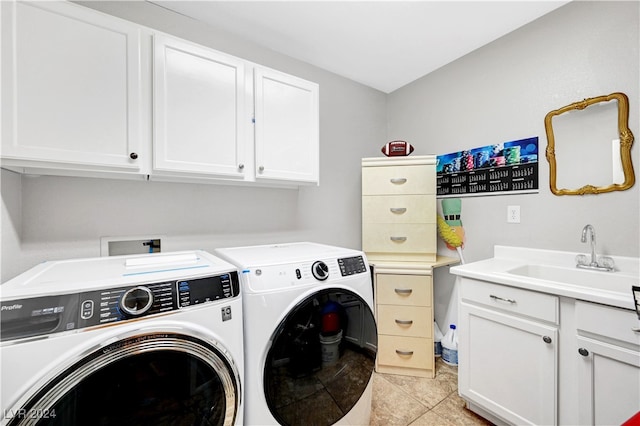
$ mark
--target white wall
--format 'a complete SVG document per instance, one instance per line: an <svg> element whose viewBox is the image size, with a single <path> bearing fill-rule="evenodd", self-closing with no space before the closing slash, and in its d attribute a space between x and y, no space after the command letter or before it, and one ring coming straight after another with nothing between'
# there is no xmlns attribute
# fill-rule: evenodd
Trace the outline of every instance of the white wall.
<svg viewBox="0 0 640 426"><path fill-rule="evenodd" d="M638 99L640 99L639 36L640 6L638 2L576 2L571 3L492 43L392 93L388 98L388 139L408 139L416 148L416 154L431 153L442 154L480 146L537 136L541 153L539 167L539 194L472 197L462 198L462 220L466 234L465 259L471 261L491 257L493 245L512 245L588 253L588 246L580 242L582 226L590 222L597 231L598 253L638 257L640 253L639 184L624 192L579 196L553 196L549 189L549 168L543 153L547 143L543 118L550 111L579 100L620 91L626 93L630 101L629 125L636 138L632 153L637 175L640 168L638 140L640 136ZM454 280L445 269L436 273L436 317L441 326L451 321L445 318ZM521 224L506 224L507 205L521 205ZM579 143L579 141L557 141L557 145L564 143ZM440 250L444 255L449 252L441 243ZM573 172L584 164L572 164Z"/></svg>
<svg viewBox="0 0 640 426"><path fill-rule="evenodd" d="M74 257L98 256L100 252L100 237L157 234L167 235L162 250L200 249L211 250L216 247L303 240L310 240L353 248L361 247L360 161L363 156L372 156L386 142L386 94L217 31L198 22L145 2L86 2L85 5L231 54L320 84L320 186L296 189L276 189L233 186L147 182L103 179L54 177L25 178L2 169L2 283L42 261Z"/></svg>

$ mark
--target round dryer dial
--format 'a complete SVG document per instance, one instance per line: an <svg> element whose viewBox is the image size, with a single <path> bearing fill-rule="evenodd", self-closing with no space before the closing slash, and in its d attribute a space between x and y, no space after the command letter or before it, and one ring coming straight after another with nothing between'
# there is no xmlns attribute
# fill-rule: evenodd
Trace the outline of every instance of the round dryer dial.
<svg viewBox="0 0 640 426"><path fill-rule="evenodd" d="M312 273L315 278L321 281L323 281L327 279L329 275L329 269L326 263L325 263L321 261L318 261L314 262L311 269L312 269Z"/></svg>
<svg viewBox="0 0 640 426"><path fill-rule="evenodd" d="M151 307L153 303L153 293L149 288L142 286L138 286L125 291L120 300L120 309L126 314L132 316L138 316L147 312Z"/></svg>

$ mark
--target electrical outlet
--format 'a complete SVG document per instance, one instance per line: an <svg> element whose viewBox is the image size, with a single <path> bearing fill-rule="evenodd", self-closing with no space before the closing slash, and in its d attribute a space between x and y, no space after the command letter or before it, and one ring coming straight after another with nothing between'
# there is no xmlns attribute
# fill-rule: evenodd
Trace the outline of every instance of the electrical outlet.
<svg viewBox="0 0 640 426"><path fill-rule="evenodd" d="M507 206L507 223L520 223L520 206L518 205L515 205L511 206Z"/></svg>

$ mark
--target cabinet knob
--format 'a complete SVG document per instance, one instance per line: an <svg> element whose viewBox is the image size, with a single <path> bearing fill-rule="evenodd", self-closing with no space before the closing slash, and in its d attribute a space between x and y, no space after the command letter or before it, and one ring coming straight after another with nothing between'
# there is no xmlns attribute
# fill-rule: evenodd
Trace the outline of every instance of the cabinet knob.
<svg viewBox="0 0 640 426"><path fill-rule="evenodd" d="M543 336L543 341L548 344L550 344L552 341L551 337L547 336Z"/></svg>
<svg viewBox="0 0 640 426"><path fill-rule="evenodd" d="M585 356L585 357L589 355L589 351L587 349L583 348L579 348L578 351L580 355Z"/></svg>
<svg viewBox="0 0 640 426"><path fill-rule="evenodd" d="M132 160L136 160L138 158L138 154L134 152L131 152L129 156Z"/></svg>
<svg viewBox="0 0 640 426"><path fill-rule="evenodd" d="M259 166L258 170L262 173L264 170L264 166Z"/></svg>
<svg viewBox="0 0 640 426"><path fill-rule="evenodd" d="M243 163L241 163L238 165L238 169L242 170L245 167Z"/></svg>

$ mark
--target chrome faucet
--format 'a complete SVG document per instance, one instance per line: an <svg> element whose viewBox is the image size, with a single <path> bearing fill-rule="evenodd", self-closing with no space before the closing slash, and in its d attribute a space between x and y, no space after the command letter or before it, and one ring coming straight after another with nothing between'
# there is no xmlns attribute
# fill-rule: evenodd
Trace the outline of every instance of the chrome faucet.
<svg viewBox="0 0 640 426"><path fill-rule="evenodd" d="M596 245L596 239L595 230L592 225L588 224L582 230L581 242L586 244L587 240L587 235L590 234L591 261L590 264L592 266L597 266Z"/></svg>
<svg viewBox="0 0 640 426"><path fill-rule="evenodd" d="M599 260L596 253L596 235L594 227L588 223L582 230L581 240L582 244L587 242L587 236L590 235L591 260L588 263L586 256L582 255L578 255L576 258L577 263L575 267L587 269L593 269L603 271L608 271L610 272L614 270L614 263L612 258L602 256Z"/></svg>

